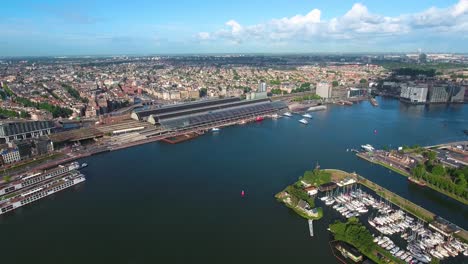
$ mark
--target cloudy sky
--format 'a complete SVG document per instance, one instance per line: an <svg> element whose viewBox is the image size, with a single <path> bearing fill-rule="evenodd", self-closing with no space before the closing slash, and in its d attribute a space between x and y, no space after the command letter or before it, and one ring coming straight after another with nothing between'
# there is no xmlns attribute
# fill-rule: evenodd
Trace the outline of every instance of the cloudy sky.
<svg viewBox="0 0 468 264"><path fill-rule="evenodd" d="M221 1L217 0L123 1L56 1L51 0L37 1L14 0L2 2L0 21L0 56L142 54L205 53L260 53L345 52L414 52L420 49L426 52L468 52L468 0L370 0L366 1L334 0L251 0Z"/></svg>

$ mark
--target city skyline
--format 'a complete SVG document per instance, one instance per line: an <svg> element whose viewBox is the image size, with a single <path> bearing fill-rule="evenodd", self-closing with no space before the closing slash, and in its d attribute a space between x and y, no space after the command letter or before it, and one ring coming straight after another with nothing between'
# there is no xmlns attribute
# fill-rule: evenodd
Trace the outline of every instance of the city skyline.
<svg viewBox="0 0 468 264"><path fill-rule="evenodd" d="M64 3L57 1L47 1L40 4L29 1L11 2L4 4L4 13L0 21L0 56L62 56L83 55L196 54L235 53L319 53L400 52L442 52L465 53L468 28L468 0L446 1L407 2L399 1L388 3L369 1L276 1L267 3L263 1L227 3L218 3L214 1L205 1L194 3L173 3L142 1L131 4L83 1Z"/></svg>

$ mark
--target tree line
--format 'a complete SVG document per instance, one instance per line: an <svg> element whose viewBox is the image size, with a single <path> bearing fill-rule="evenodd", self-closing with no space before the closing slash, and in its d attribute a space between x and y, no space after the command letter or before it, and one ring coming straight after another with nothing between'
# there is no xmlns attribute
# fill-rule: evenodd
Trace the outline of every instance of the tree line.
<svg viewBox="0 0 468 264"><path fill-rule="evenodd" d="M1 108L0 109L0 116L15 118L26 118L30 117L30 114L24 111L15 111L7 109Z"/></svg>
<svg viewBox="0 0 468 264"><path fill-rule="evenodd" d="M432 151L426 151L423 155L427 158L426 162L417 164L411 171L414 178L419 180L423 180L432 185L447 192L468 200L468 189L467 191L468 184L467 180L468 174L468 167L466 166L457 169L453 168L445 168L440 162L436 161L436 153Z"/></svg>
<svg viewBox="0 0 468 264"><path fill-rule="evenodd" d="M50 104L46 102L42 102L38 103L37 102L33 102L26 98L18 96L5 84L4 84L3 88L5 93L10 97L12 97L14 102L18 103L24 106L25 107L33 107L37 109L45 110L51 113L53 113L52 114L54 118L61 117L69 117L73 112L71 109L58 106ZM20 117L28 117L29 115L28 113L24 114L20 113Z"/></svg>
<svg viewBox="0 0 468 264"><path fill-rule="evenodd" d="M78 91L71 86L67 84L63 83L62 86L70 95L71 96L76 99L79 100L84 103L88 103L89 100L86 98L81 97Z"/></svg>

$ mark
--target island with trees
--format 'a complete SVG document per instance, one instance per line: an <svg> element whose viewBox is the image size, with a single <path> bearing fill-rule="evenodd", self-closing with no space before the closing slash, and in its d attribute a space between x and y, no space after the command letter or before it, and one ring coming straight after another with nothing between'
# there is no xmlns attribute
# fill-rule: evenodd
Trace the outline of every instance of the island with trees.
<svg viewBox="0 0 468 264"><path fill-rule="evenodd" d="M322 169L317 165L315 169L306 171L300 176L296 182L288 186L282 191L276 194L275 196L277 200L293 210L299 215L303 217L303 218L315 220L320 219L323 215L323 211L321 207L315 207L315 199L318 193L320 186L332 182L338 182L350 176L350 174L342 171L330 169Z"/></svg>

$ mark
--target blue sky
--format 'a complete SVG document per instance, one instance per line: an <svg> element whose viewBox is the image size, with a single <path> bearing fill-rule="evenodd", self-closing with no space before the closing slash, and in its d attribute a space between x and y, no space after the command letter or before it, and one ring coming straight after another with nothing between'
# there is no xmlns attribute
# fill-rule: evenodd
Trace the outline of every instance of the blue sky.
<svg viewBox="0 0 468 264"><path fill-rule="evenodd" d="M191 1L185 0L155 1L25 1L18 0L2 2L0 21L0 56L88 55L107 54L156 54L179 53L235 53L264 52L269 53L300 52L414 52L419 48L427 52L468 52L468 0L394 0L390 1L308 0L281 0Z"/></svg>

